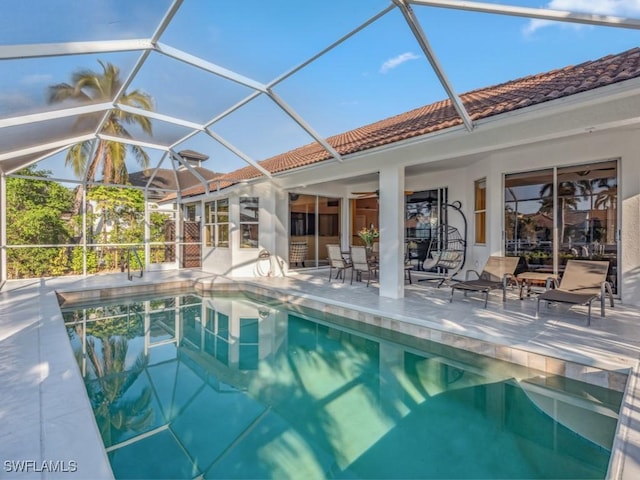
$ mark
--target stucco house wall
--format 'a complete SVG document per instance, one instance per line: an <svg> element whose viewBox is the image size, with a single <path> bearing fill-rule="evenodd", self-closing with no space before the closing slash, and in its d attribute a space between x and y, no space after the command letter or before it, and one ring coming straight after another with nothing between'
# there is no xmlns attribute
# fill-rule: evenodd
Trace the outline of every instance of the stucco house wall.
<svg viewBox="0 0 640 480"><path fill-rule="evenodd" d="M404 188L417 191L444 187L448 188L449 202L460 201L468 221L468 239L469 243L467 268L481 268L489 255L503 253L504 208L503 203L503 179L506 174L595 162L619 158L619 192L621 207L619 214L620 240L620 278L619 293L623 302L640 305L640 248L637 243L640 237L640 138L635 129L619 128L534 143L476 155L459 168L443 169L412 174L416 164L408 167ZM277 186L274 181L264 180L257 184L241 187L229 196L231 215L231 247L227 249L203 248L203 266L205 270L239 277L264 275L256 265L259 251L265 249L272 253L271 275L287 274L289 217L288 200L289 189ZM256 249L239 249L239 196L258 196L260 200L260 247ZM474 243L473 187L474 181L486 177L487 187L487 242L483 246ZM323 189L321 185L315 185L313 189L293 188L307 193L342 197L343 205L348 205L349 192L354 189L334 182L325 184L331 188ZM462 222L456 214L450 214L451 225L462 230ZM376 188L375 183L357 183L358 175L352 179L357 188ZM348 219L343 218L342 238L348 236ZM402 149L395 149L392 156L397 159L402 153ZM351 172L345 170L343 180L350 178ZM347 216L349 208L343 208L343 217ZM450 164L458 165L460 161L453 159ZM428 153L424 157L428 163Z"/></svg>
<svg viewBox="0 0 640 480"><path fill-rule="evenodd" d="M390 201L396 203L395 210L386 210L380 225L392 238L389 245L402 245L402 224L396 218L404 213L401 188L416 191L447 187L449 202L460 201L469 222L467 268L481 268L489 255L503 253L504 208L503 178L505 174L619 159L618 188L620 207L618 214L620 279L619 294L623 302L640 305L640 157L637 113L640 109L640 90L636 79L478 120L470 132L462 125L372 148L343 157L279 173L271 179L265 177L254 179L246 186L237 185L227 194L231 200L232 223L237 221L237 195L255 195L260 197L260 249L266 249L278 259L276 274L287 273L289 220L288 193L293 192L342 198L342 248L348 247L349 221L348 201L353 191L381 189L380 203L388 209ZM236 276L257 275L255 264L258 252L253 249L240 249L236 230L232 229L232 244L229 252L204 251L205 259L203 266L206 270ZM487 199L487 239L484 245L474 244L474 181L486 177ZM396 278L402 262L387 256L388 262L381 265L381 294L397 297L403 295L403 286L383 289L385 274ZM459 218L452 214L450 223L462 229ZM398 259L403 254L398 246ZM388 181L391 176L400 181Z"/></svg>
<svg viewBox="0 0 640 480"><path fill-rule="evenodd" d="M259 184L250 185L227 192L215 193L211 196L202 198L203 204L214 199L229 198L230 247L207 247L203 240L203 253L202 270L233 277L273 276L282 275L283 264L279 263L277 237L287 233L279 222L277 213L280 209L279 204L286 203L286 194L266 181ZM240 248L240 198L257 197L259 201L259 215L258 219L259 239L259 248ZM271 256L269 261L266 257L259 261L259 254L263 250ZM280 245L280 255L286 253Z"/></svg>

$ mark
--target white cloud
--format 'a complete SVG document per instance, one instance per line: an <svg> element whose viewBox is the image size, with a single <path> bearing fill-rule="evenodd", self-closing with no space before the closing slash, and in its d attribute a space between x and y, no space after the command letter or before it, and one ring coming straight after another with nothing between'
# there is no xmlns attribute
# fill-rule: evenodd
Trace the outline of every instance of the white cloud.
<svg viewBox="0 0 640 480"><path fill-rule="evenodd" d="M50 74L30 74L32 75L27 75L21 79L21 84L26 85L37 85L39 84L50 83L54 77Z"/></svg>
<svg viewBox="0 0 640 480"><path fill-rule="evenodd" d="M552 0L544 7L553 10L569 11L580 13L587 13L603 15L619 16L623 17L628 16L636 16L640 15L640 0ZM559 23L544 20L532 19L523 30L525 34L530 34L543 27L554 25L560 25ZM581 24L561 24L564 25L571 25L578 28Z"/></svg>
<svg viewBox="0 0 640 480"><path fill-rule="evenodd" d="M380 73L384 74L391 70L408 61L418 59L421 57L411 52L406 52L388 60L383 63L380 69Z"/></svg>

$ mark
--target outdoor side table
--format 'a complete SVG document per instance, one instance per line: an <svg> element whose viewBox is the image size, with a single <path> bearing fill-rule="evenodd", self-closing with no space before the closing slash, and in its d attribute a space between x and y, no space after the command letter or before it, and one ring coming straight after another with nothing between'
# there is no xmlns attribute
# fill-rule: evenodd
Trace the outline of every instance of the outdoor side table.
<svg viewBox="0 0 640 480"><path fill-rule="evenodd" d="M539 286L544 285L547 290L553 285L554 288L558 286L559 276L551 273L533 272L524 272L517 275L516 279L519 286L519 294L521 301L523 298L523 292L526 286L527 297L531 295L531 287L534 285Z"/></svg>

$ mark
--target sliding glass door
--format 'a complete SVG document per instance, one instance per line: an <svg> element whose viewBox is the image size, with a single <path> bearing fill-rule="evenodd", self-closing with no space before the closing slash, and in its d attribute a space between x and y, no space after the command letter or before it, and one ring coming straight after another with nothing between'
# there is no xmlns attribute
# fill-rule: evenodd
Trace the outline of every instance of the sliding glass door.
<svg viewBox="0 0 640 480"><path fill-rule="evenodd" d="M326 244L340 244L340 199L294 193L290 193L289 198L290 224L290 241L289 246L290 268L315 267L326 263Z"/></svg>
<svg viewBox="0 0 640 480"><path fill-rule="evenodd" d="M553 271L554 236L553 238L554 218L553 200L554 196L554 170L542 170L540 171L515 174L505 176L505 190L504 194L505 202L505 251L507 256L523 256L528 264L540 268L544 267Z"/></svg>
<svg viewBox="0 0 640 480"><path fill-rule="evenodd" d="M448 239L438 235L439 227L448 224L447 212L448 196L448 191L446 187L437 189L414 192L406 196L405 201L405 257L414 264L417 270L423 270L425 261L431 253L430 248L435 252L445 247L441 244Z"/></svg>
<svg viewBox="0 0 640 480"><path fill-rule="evenodd" d="M610 161L507 175L504 184L505 214L504 233L506 255L522 257L529 269L552 273L561 273L568 259L606 260L610 262L609 279L616 292L618 259L618 211L617 160Z"/></svg>

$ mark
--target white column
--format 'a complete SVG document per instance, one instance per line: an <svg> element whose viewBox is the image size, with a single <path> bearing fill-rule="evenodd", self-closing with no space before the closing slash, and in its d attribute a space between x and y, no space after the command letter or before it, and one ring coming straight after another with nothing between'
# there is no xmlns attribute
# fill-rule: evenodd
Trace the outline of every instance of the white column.
<svg viewBox="0 0 640 480"><path fill-rule="evenodd" d="M340 243L342 251L347 251L351 243L352 239L351 222L352 222L351 201L348 197L348 193L346 192L342 194L341 205L341 213L340 220L341 218L340 233L341 235L339 244ZM327 253L323 251L324 258L326 258Z"/></svg>
<svg viewBox="0 0 640 480"><path fill-rule="evenodd" d="M184 211L185 205L181 202L183 201L178 190L177 203L176 219L175 230L175 256L176 268L181 269L183 264L182 244L183 240L183 234L184 230L183 226L184 218Z"/></svg>
<svg viewBox="0 0 640 480"><path fill-rule="evenodd" d="M6 178L4 173L0 173L0 290L7 279L7 269L6 265L7 257L6 245L7 241L6 228L6 210L7 206L6 199Z"/></svg>
<svg viewBox="0 0 640 480"><path fill-rule="evenodd" d="M87 183L85 179L82 185L82 204L80 210L82 213L82 233L81 237L82 241L83 261L83 276L87 277L87 245L88 241L87 228L87 194ZM92 234L92 243L95 243L95 241ZM93 224L92 227L93 230Z"/></svg>
<svg viewBox="0 0 640 480"><path fill-rule="evenodd" d="M150 223L151 213L149 207L148 188L145 187L144 192L144 223L143 246L144 250L145 262L144 269L148 271L151 261L151 248L150 244L151 238L151 232Z"/></svg>
<svg viewBox="0 0 640 480"><path fill-rule="evenodd" d="M379 295L383 297L398 298L404 298L404 168L392 165L381 169L379 173L379 179L380 259L380 284Z"/></svg>

